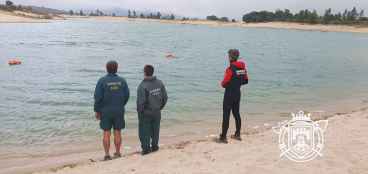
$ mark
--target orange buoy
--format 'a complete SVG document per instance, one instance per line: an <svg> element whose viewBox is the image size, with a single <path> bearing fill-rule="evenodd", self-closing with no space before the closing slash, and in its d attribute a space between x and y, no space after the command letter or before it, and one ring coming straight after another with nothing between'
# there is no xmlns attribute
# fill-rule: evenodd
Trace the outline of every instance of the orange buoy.
<svg viewBox="0 0 368 174"><path fill-rule="evenodd" d="M170 53L166 55L167 60L168 59L172 59L177 57L176 56Z"/></svg>
<svg viewBox="0 0 368 174"><path fill-rule="evenodd" d="M11 65L20 65L22 62L18 59L12 59L8 61L8 64Z"/></svg>

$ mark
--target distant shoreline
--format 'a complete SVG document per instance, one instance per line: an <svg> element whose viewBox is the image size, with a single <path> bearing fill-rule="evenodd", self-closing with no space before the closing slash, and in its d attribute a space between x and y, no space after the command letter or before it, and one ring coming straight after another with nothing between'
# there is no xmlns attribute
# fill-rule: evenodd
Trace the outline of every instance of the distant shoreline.
<svg viewBox="0 0 368 174"><path fill-rule="evenodd" d="M292 22L272 22L256 23L234 22L222 22L218 21L200 20L169 20L147 19L138 18L118 17L105 16L97 17L73 17L63 16L67 19L77 19L75 18L84 19L104 20L109 21L131 21L152 22L156 22L172 24L177 24L200 25L205 25L217 27L233 27L256 28L264 28L281 29L298 30L309 31L332 32L341 32L362 33L368 33L368 27L364 27L344 25L335 25L313 24L308 24Z"/></svg>
<svg viewBox="0 0 368 174"><path fill-rule="evenodd" d="M256 23L234 22L226 22L203 20L167 20L151 19L133 18L123 17L101 16L97 17L83 16L74 16L64 15L51 19L41 19L29 17L24 17L10 12L0 11L0 23L46 23L58 20L84 20L90 19L94 20L115 21L129 21L152 22L157 22L169 24L176 24L199 25L204 25L216 27L233 27L256 28L262 28L281 29L296 30L309 31L332 32L339 32L362 33L368 33L368 27L353 26L345 25L335 25L313 24L309 24L290 22L272 22Z"/></svg>

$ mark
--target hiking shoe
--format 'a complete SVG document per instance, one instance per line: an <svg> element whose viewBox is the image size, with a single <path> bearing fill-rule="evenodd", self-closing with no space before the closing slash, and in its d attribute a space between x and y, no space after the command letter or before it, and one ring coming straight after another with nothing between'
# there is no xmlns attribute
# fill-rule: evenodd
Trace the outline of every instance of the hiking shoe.
<svg viewBox="0 0 368 174"><path fill-rule="evenodd" d="M148 150L143 150L141 153L142 157L143 156L148 154L152 151Z"/></svg>
<svg viewBox="0 0 368 174"><path fill-rule="evenodd" d="M151 152L155 152L159 150L159 147L158 146L154 146L151 148Z"/></svg>
<svg viewBox="0 0 368 174"><path fill-rule="evenodd" d="M227 138L220 135L220 136L217 140L218 143L221 143L228 144Z"/></svg>
<svg viewBox="0 0 368 174"><path fill-rule="evenodd" d="M114 158L121 158L121 153L114 153Z"/></svg>
<svg viewBox="0 0 368 174"><path fill-rule="evenodd" d="M112 159L110 155L106 155L104 158L104 162L105 161L113 160Z"/></svg>
<svg viewBox="0 0 368 174"><path fill-rule="evenodd" d="M242 141L242 139L240 135L231 135L231 138L239 141Z"/></svg>

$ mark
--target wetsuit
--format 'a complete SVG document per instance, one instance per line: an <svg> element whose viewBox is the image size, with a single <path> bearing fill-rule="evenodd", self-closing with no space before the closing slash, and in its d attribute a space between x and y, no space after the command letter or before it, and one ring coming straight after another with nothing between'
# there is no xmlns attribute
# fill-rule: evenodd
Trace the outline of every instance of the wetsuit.
<svg viewBox="0 0 368 174"><path fill-rule="evenodd" d="M101 78L98 82L96 86L94 97L95 101L94 106L94 111L101 113L100 127L104 130L111 130L112 128L115 130L120 130L125 128L125 123L124 114L125 110L124 107L128 101L130 95L128 86L125 79L121 77L116 74L108 74Z"/></svg>
<svg viewBox="0 0 368 174"><path fill-rule="evenodd" d="M242 85L248 84L248 77L246 67L244 62L238 61L234 61L226 70L224 78L221 84L225 90L223 102L223 113L222 132L221 137L225 138L226 137L229 126L230 112L232 112L235 119L236 126L236 130L235 135L240 137L241 125L241 119L239 110L240 104L241 93L240 89Z"/></svg>
<svg viewBox="0 0 368 174"><path fill-rule="evenodd" d="M141 83L138 88L137 93L137 108L139 123L139 136L141 143L142 150L145 152L158 150L159 136L161 116L161 111L166 104L168 98L165 87L162 82L155 77L146 77Z"/></svg>

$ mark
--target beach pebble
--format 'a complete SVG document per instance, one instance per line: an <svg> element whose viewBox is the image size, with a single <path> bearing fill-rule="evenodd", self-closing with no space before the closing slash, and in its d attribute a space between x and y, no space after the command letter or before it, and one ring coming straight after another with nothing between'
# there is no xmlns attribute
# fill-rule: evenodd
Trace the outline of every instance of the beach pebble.
<svg viewBox="0 0 368 174"><path fill-rule="evenodd" d="M271 125L267 123L264 123L265 128L266 127L269 127Z"/></svg>
<svg viewBox="0 0 368 174"><path fill-rule="evenodd" d="M254 126L253 129L258 129L260 127L258 126Z"/></svg>

